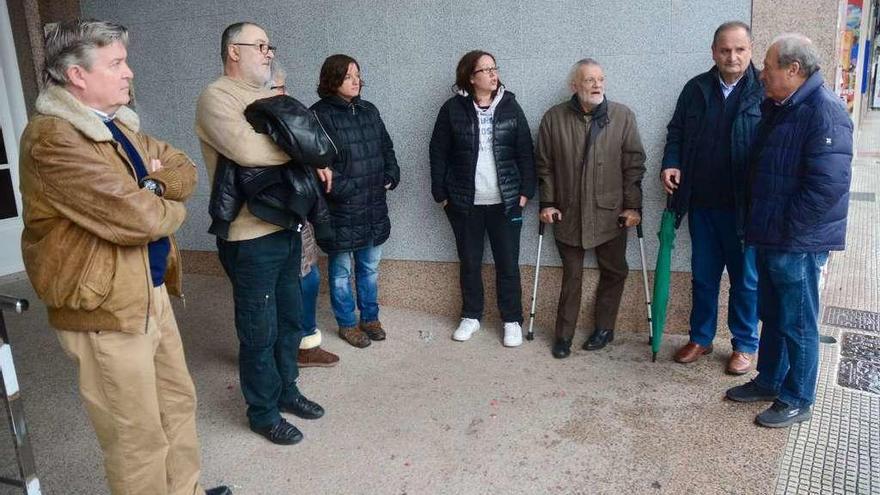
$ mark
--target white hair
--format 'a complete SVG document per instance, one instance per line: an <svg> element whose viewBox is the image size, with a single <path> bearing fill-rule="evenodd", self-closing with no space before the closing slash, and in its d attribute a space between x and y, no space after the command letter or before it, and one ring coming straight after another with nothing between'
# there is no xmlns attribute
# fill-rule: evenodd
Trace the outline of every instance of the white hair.
<svg viewBox="0 0 880 495"><path fill-rule="evenodd" d="M802 34L796 33L783 33L773 39L771 46L776 46L777 50L777 65L782 68L791 66L796 61L799 65L799 74L809 77L820 69L820 61L819 56L811 40Z"/></svg>
<svg viewBox="0 0 880 495"><path fill-rule="evenodd" d="M584 58L576 62L572 67L569 73L568 80L569 85L575 82L579 74L580 67L591 66L596 66L602 68L600 63L594 59L587 57L589 58Z"/></svg>

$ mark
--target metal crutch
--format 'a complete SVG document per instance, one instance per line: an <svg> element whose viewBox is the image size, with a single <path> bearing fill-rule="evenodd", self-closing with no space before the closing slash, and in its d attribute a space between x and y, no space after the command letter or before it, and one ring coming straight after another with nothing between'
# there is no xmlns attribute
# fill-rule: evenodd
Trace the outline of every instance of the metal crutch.
<svg viewBox="0 0 880 495"><path fill-rule="evenodd" d="M540 268L543 239L545 227L545 223L539 220L539 236L536 262L535 269L535 274L532 293L529 324L528 333L527 331L526 339L530 341L534 339L533 325L535 317L536 301L537 292ZM556 221L557 217L555 214L552 220Z"/></svg>
<svg viewBox="0 0 880 495"><path fill-rule="evenodd" d="M643 237L642 222L637 225L637 235L639 242L642 268L643 282L646 302L648 329L649 333L648 344L651 345L653 340L653 330L652 309L651 296L649 288L647 269L644 247Z"/></svg>
<svg viewBox="0 0 880 495"><path fill-rule="evenodd" d="M25 421L22 401L3 315L3 310L13 311L20 314L28 309L28 300L0 295L0 395L5 405L12 435L18 464L20 479L13 479L0 477L0 483L21 488L25 495L41 495L40 485L36 473L34 458Z"/></svg>

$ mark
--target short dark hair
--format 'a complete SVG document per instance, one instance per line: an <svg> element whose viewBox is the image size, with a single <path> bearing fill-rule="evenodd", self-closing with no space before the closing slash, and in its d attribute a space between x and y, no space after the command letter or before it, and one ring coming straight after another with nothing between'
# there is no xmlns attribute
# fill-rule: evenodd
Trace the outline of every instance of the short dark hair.
<svg viewBox="0 0 880 495"><path fill-rule="evenodd" d="M325 59L320 70L319 83L317 89L318 95L323 98L335 95L342 84L347 73L350 64L354 63L360 71L359 63L352 57L342 54L334 54ZM364 84L362 78L361 80L361 88Z"/></svg>
<svg viewBox="0 0 880 495"><path fill-rule="evenodd" d="M239 22L230 25L225 28L221 36L221 60L224 64L227 60L228 54L228 46L234 42L245 26L252 25L261 29L262 27L252 22Z"/></svg>
<svg viewBox="0 0 880 495"><path fill-rule="evenodd" d="M715 31L713 38L712 47L715 47L718 41L719 36L724 32L736 29L743 29L746 33L750 42L752 40L752 36L751 29L749 25L741 21L729 21L720 25Z"/></svg>
<svg viewBox="0 0 880 495"><path fill-rule="evenodd" d="M474 90L473 84L470 81L476 67L478 60L483 56L489 56L493 61L497 61L491 53L481 50L474 50L465 54L459 61L456 70L456 74L455 85L453 89L457 89L472 94ZM499 89L502 84L499 76L498 84Z"/></svg>

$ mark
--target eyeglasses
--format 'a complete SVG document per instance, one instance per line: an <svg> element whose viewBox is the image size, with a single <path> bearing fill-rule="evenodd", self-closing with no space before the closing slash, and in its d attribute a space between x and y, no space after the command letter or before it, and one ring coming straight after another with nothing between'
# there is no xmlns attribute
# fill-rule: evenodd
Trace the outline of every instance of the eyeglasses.
<svg viewBox="0 0 880 495"><path fill-rule="evenodd" d="M276 47L274 46L263 43L231 43L232 45L241 46L250 46L257 47L262 55L267 55L269 51L273 51L273 55L276 51Z"/></svg>
<svg viewBox="0 0 880 495"><path fill-rule="evenodd" d="M583 82L588 86L600 85L604 85L605 81L605 77L602 77L597 79L595 78L589 78L584 80Z"/></svg>
<svg viewBox="0 0 880 495"><path fill-rule="evenodd" d="M481 73L485 73L486 75L497 74L499 70L500 69L496 66L497 67L491 67L480 69L475 70L472 74L475 75Z"/></svg>

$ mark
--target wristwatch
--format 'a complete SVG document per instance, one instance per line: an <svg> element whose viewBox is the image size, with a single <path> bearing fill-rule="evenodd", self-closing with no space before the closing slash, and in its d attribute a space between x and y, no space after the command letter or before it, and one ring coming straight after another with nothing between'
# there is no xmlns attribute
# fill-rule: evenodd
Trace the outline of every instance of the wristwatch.
<svg viewBox="0 0 880 495"><path fill-rule="evenodd" d="M145 178L141 179L139 184L141 188L146 189L152 192L157 196L162 197L164 192L161 183L155 180L148 177L143 177Z"/></svg>

